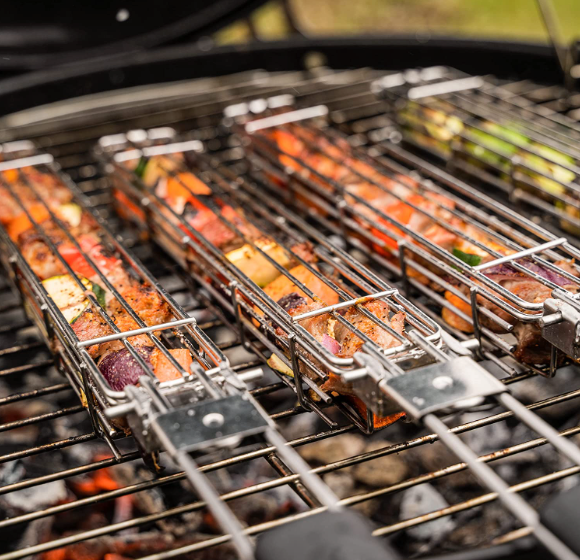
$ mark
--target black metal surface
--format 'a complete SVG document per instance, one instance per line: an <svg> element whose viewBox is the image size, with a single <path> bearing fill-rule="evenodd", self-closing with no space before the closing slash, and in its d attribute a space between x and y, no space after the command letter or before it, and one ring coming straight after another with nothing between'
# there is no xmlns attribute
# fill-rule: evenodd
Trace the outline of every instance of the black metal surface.
<svg viewBox="0 0 580 560"><path fill-rule="evenodd" d="M208 33L242 17L264 2L264 0L197 0L185 3L181 0L168 0L162 4L152 1L126 1L116 0L107 2L64 0L53 2L26 0L3 3L0 24L0 54L4 63L13 68L25 69L38 68L96 57L102 57L192 39Z"/></svg>
<svg viewBox="0 0 580 560"><path fill-rule="evenodd" d="M368 538L368 523L355 512L346 511L337 513L324 512L311 519L307 518L266 533L258 539L258 544L256 552L256 560L293 560L297 558L304 560L351 560L355 558L362 560L400 560L399 555L388 549L379 541ZM319 537L324 534L324 538Z"/></svg>
<svg viewBox="0 0 580 560"><path fill-rule="evenodd" d="M130 52L111 57L50 68L13 58L7 61L0 59L0 84L0 114L6 114L55 101L117 89L202 77L215 76L255 69L278 71L299 70L304 68L306 56L314 51L322 54L328 66L339 69L356 68L371 66L380 69L388 68L393 70L419 66L448 65L477 74L493 73L502 78L532 79L540 81L559 82L562 78L553 47L536 44L439 38L423 42L414 37L357 37L333 39L301 39L213 48L203 52L195 45L180 45L143 52ZM13 73L34 70L18 76Z"/></svg>

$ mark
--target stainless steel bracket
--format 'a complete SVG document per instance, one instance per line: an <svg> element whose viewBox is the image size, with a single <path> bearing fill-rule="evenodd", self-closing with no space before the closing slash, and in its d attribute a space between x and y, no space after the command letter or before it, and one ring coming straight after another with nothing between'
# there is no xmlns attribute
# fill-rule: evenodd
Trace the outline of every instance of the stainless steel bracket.
<svg viewBox="0 0 580 560"><path fill-rule="evenodd" d="M540 320L540 324L542 331L542 336L554 346L575 360L580 360L580 301L565 291L555 290L552 295L555 297L547 299L544 303L544 315Z"/></svg>
<svg viewBox="0 0 580 560"><path fill-rule="evenodd" d="M381 389L409 415L414 419L418 420L429 414L445 414L479 405L486 397L498 395L506 391L506 386L469 357L461 356L445 362L440 362L409 371L404 374L389 378L381 382Z"/></svg>
<svg viewBox="0 0 580 560"><path fill-rule="evenodd" d="M243 393L215 400L205 401L192 405L171 410L156 416L154 420L161 429L168 435L176 449L191 452L226 443L237 443L242 437L264 433L269 427L269 421Z"/></svg>

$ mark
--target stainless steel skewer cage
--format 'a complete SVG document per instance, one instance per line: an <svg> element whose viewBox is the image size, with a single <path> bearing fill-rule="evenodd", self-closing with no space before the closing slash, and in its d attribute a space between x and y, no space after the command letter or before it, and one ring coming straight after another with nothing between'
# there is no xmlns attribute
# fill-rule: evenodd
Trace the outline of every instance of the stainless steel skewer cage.
<svg viewBox="0 0 580 560"><path fill-rule="evenodd" d="M384 106L400 129L405 141L447 162L448 166L478 181L482 181L508 196L513 201L553 219L563 230L574 235L579 235L580 205L580 152L576 146L580 136L580 127L571 119L533 101L540 88L537 84L525 81L511 83L483 76L472 76L451 68L438 67L409 71L388 76L373 83L373 91L387 102ZM376 130L371 135L381 133Z"/></svg>
<svg viewBox="0 0 580 560"><path fill-rule="evenodd" d="M143 107L129 107L112 113L99 111L99 118L105 124L93 129L82 128L60 134L41 135L41 142L51 145L60 160L76 174L79 183L106 217L107 208L102 206L109 198L92 153L86 147L103 134L101 130L118 131L128 126L126 121L118 122L119 115L141 110L142 118L130 121L132 126L148 127L175 121L174 112L161 112L157 106L147 104ZM128 453L102 460L82 458L83 464L64 468L52 459L51 450L67 447L78 453L93 445L94 434L83 433L70 437L59 434L46 445L31 444L1 457L2 462L38 455L50 468L49 474L35 474L33 478L8 484L2 487L2 492L9 493L24 488L39 488L51 481L69 479L138 459L138 453ZM55 535L51 539L29 548L22 548L1 557L13 560L64 547L72 547L85 543L89 546L98 546L98 537L113 538L127 529L144 530L158 520L173 520L184 510L190 512L201 511L205 504L204 499L192 497L192 501L178 507L169 506L160 513L137 515L127 521L114 522L97 530L83 530L71 536ZM357 465L373 466L372 461L393 454L400 454L404 458L415 450L419 452L426 447L437 450L439 436L432 429L424 433L398 438L393 431L384 434L391 442L385 441L373 451L349 452L345 459L337 461L328 456L314 471L319 474L338 473ZM378 536L400 535L402 531L425 523L494 503L500 495L486 485L471 496L461 492L449 506L407 519L381 520L373 535ZM447 480L470 468L468 462L452 459L395 484L387 483L363 492L353 491L339 502L346 507L367 503L378 496L391 496L422 483ZM579 433L580 429L576 422L552 438L529 436L519 443L510 438L507 443L481 452L480 462L500 466L505 459L550 445L549 453L554 456L552 444ZM21 403L23 408L30 402L62 388L67 383L36 389L19 371L40 369L29 357L26 345L12 343L6 350L18 356L18 368L3 369L1 373L5 380L8 373L22 381L22 387L18 393L2 399L2 403ZM365 92L371 82L361 83L362 71L338 72L335 83L344 85L339 92L329 86L328 91L322 91L321 82L306 75L298 88L316 91L317 102L328 102L330 107L334 98L344 98L346 103L362 102L372 96L356 97L356 93ZM509 493L525 493L546 487L546 493L557 492L556 481L567 481L580 471L578 466L560 466L553 470L547 465L539 465L532 476L520 476L510 482ZM482 440L487 438L486 426L505 425L512 435L515 431L512 422L521 417L503 408L481 419L464 418L453 423L451 431L456 434L472 434ZM251 500L269 490L302 480L296 469L279 471L271 480L236 486L221 498L228 503L240 498ZM272 456L282 457L274 445L268 445L258 450L243 451L220 459L213 458L201 467L201 471L221 473L232 466L254 464ZM231 533L227 531L192 544L168 543L161 549L149 553L155 558L164 559L188 554L221 553L213 548L231 539ZM186 289L181 279L176 278L176 270L148 244L138 244L138 249L144 251L152 271L175 296L178 302ZM146 494L183 477L186 473L166 474L145 482L130 481L121 488L98 495L98 504L113 503L118 496ZM90 497L54 507L40 508L31 514L19 514L0 522L3 530L27 526L32 520L55 515L58 510L80 515L94 499ZM307 450L309 446L327 439L331 447L340 446L340 435L355 430L350 424L326 430L318 424L304 436L291 439L285 448L300 447ZM305 499L309 510L260 523L252 521L246 529L247 535L256 535L299 519L317 515L325 510L317 501ZM506 385L525 391L526 384L536 382L533 371L514 362L497 360L494 365L503 366L500 375ZM573 386L558 390L554 397L543 395L531 399L530 410L545 410L553 413L580 394ZM59 407L47 418L39 416L2 424L2 432L35 421L44 428L67 411ZM281 383L273 383L251 391L256 398L269 400L270 396L277 398L291 392ZM299 417L305 409L287 404L293 400L289 397L283 410L273 413L273 420L282 425ZM508 533L502 528L499 533L502 543L534 531L525 521ZM203 329L225 329L219 309L214 304L207 303L219 319L210 316ZM238 348L239 339L228 329L227 343L219 331L220 346ZM240 370L259 365L259 359L254 355L237 360ZM243 80L240 76L224 78L223 87L229 92ZM194 95L192 101L188 100L191 114L205 114L205 104L200 108ZM2 312L4 318L11 302L3 290ZM186 309L196 308L200 316L207 317L196 298ZM256 84L251 81L246 90L247 97L255 96ZM202 83L198 89L211 92L203 98L212 97L212 84ZM297 85L297 76L284 76L289 88ZM209 127L195 131L201 136L216 133ZM112 227L116 227L116 220L112 214L108 216ZM484 356L492 360L498 357L484 350ZM205 294L199 290L193 293L200 295L205 306ZM541 381L543 387L551 387L551 381ZM278 197L278 204L283 212L285 208ZM265 79L259 83L270 84L270 78ZM426 314L430 309L420 304ZM28 328L24 323L19 332ZM474 517L483 515L474 512ZM315 221L314 230L319 229Z"/></svg>
<svg viewBox="0 0 580 560"><path fill-rule="evenodd" d="M551 347L549 369L539 367L551 376L563 354L577 360L580 341L575 334L578 323L576 287L580 287L580 279L559 266L558 261L568 260L577 271L580 251L565 238L555 235L447 173L409 153L395 143L382 142L367 150L351 144L344 134L328 124L328 110L324 105L279 112L264 101L265 114L240 116L246 129L239 129L249 145L255 173L260 173L264 184L274 196L286 196L286 201L320 222L327 231L346 236L351 243L392 274L401 278L406 294L416 291L424 294L442 308L458 316L474 334L481 345L486 341L502 352L514 355L515 346L509 336L518 322L536 325L538 337ZM278 130L287 133L321 162L348 170L351 183L363 182L388 194L476 249L494 257L492 261L477 265L469 264L450 251L410 229L404 221L373 206L370 202L347 187L348 181L335 181L331 175L312 166L302 157L280 148L270 135ZM504 287L498 280L484 273L505 264L516 274L539 283L552 291L552 297L544 304L527 301ZM399 187L428 201L429 205L445 213L446 219L439 218L426 209L396 193ZM558 305L565 307L569 320L562 323ZM557 334L549 330L552 319L561 331ZM562 287L563 282L575 289L569 290Z"/></svg>
<svg viewBox="0 0 580 560"><path fill-rule="evenodd" d="M126 312L132 317L138 328L120 333L105 309L92 294L88 295L94 310L107 322L114 334L95 339L80 341L4 228L0 227L0 254L14 289L20 294L29 316L40 329L49 347L57 354L59 367L68 378L85 406L89 409L95 430L109 441L127 426L123 421L112 422L106 411L129 402L126 392L113 390L87 351L88 346L112 340L120 340L154 384L162 397L177 401L181 399L202 399L208 396L208 388L211 384L220 383L232 375L227 358L205 334L196 323L158 283L123 245L122 240L114 236L68 176L60 171L50 155L38 153L32 144L19 142L2 146L3 160L0 164L0 172L11 171L34 199L45 208L47 214L77 250ZM43 174L70 190L74 201L96 224L103 245L122 262L122 266L139 281L155 291L171 310L172 321L148 327L99 270L93 259L84 251L44 200L43 186L27 176L27 169ZM130 338L144 333L182 375L180 379L159 383L150 367L135 350ZM37 222L27 209L16 187L5 179L5 174L0 174L0 185L5 193L13 199L28 218L39 236L72 277L80 282L79 278L60 254L41 223ZM197 363L193 371L185 371L167 350L176 347L187 348Z"/></svg>

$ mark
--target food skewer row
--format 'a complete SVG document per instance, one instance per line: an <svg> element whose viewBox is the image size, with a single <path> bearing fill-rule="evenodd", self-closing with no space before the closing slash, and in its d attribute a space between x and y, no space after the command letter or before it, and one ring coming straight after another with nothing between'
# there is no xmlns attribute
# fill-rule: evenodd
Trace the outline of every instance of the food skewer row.
<svg viewBox="0 0 580 560"><path fill-rule="evenodd" d="M344 222L345 217L361 237L380 255L412 284L434 295L443 294L443 319L463 332L483 332L504 350L512 352L520 361L531 364L550 364L552 348L542 338L538 322L543 315L543 303L554 290L564 290L573 296L580 286L578 265L552 249L557 246L570 256L577 256L564 238L536 244L510 224L491 218L464 200L428 181L422 180L394 162L386 162L383 167L352 147L336 131L320 129L306 122L267 128L251 135L254 147L275 168L290 172L290 178L278 172L276 180L299 194L292 199L304 208L314 207L323 218L330 215ZM519 341L513 347L493 333L506 331L514 334Z"/></svg>
<svg viewBox="0 0 580 560"><path fill-rule="evenodd" d="M140 376L145 375L157 383L175 386L194 378L191 368L194 359L206 370L228 362L225 357L195 323L108 231L98 216L89 209L90 204L78 189L50 165L27 166L25 159L0 163L0 193L5 201L0 218L3 228L4 249L18 265L14 276L23 292L32 296L27 301L29 309L36 309L36 319L42 318L41 305L45 302L53 312L52 323L56 328L43 329L55 351L76 357L76 375L88 369L91 373L91 391L102 406L123 401L125 385L138 384ZM28 269L32 291L23 283L22 269ZM86 404L93 405L93 397L86 395Z"/></svg>
<svg viewBox="0 0 580 560"><path fill-rule="evenodd" d="M544 126L545 119L535 119L532 123L520 117L513 109L494 98L486 99L486 89L469 93L458 93L442 98L436 97L406 101L405 106L396 112L396 118L406 140L446 160L452 161L457 167L473 176L486 181L509 193L516 187L522 190L520 199L552 214L559 220L562 229L574 235L580 235L580 153L570 135L562 135L552 126ZM525 197L525 191L533 197Z"/></svg>

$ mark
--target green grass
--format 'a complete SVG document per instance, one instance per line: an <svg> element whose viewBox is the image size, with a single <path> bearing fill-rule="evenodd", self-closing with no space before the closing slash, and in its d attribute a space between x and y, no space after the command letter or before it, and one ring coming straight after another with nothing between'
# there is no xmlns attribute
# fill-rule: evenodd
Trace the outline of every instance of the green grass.
<svg viewBox="0 0 580 560"><path fill-rule="evenodd" d="M349 35L363 33L416 33L424 36L441 35L538 41L547 42L548 38L535 0L291 0L301 26L308 33L314 35ZM288 34L281 7L274 1L260 8L254 16L254 23L259 35L265 39L281 39ZM580 37L580 0L553 0L563 39L566 43ZM242 23L237 23L218 33L217 40L221 43L243 42L251 39L247 26Z"/></svg>

